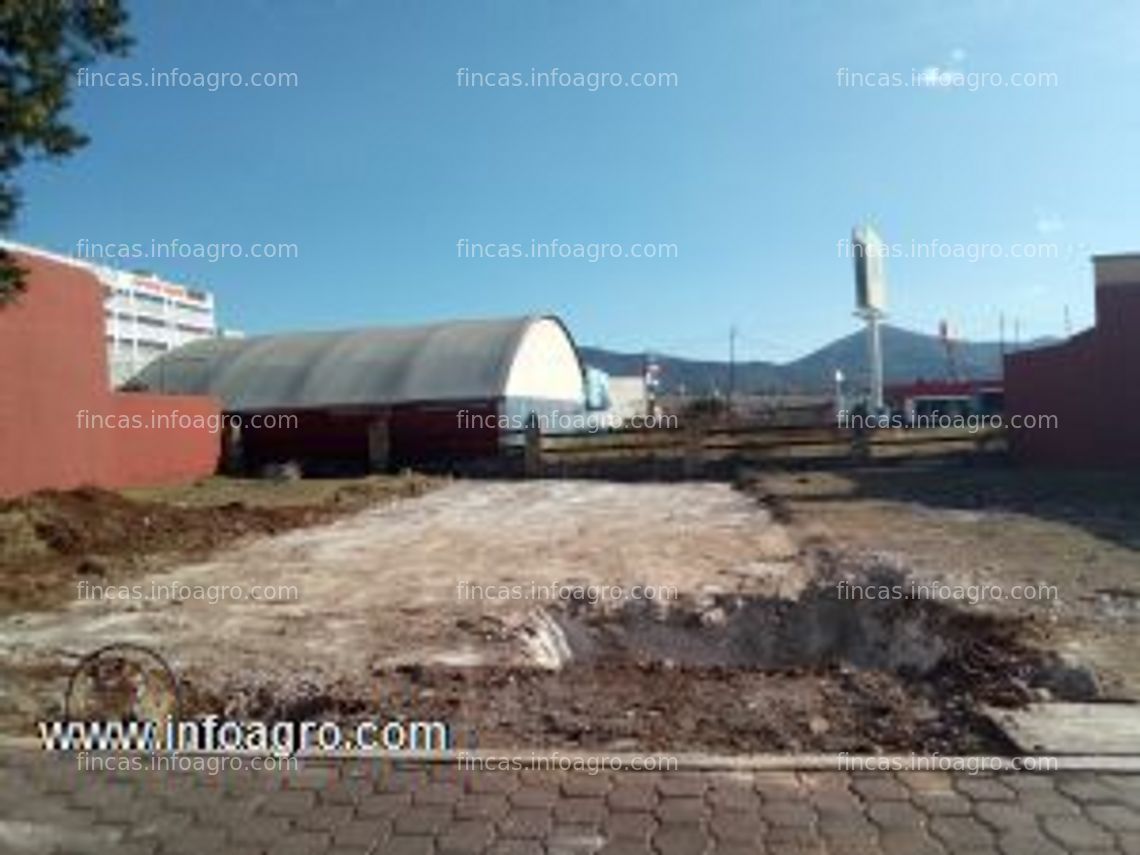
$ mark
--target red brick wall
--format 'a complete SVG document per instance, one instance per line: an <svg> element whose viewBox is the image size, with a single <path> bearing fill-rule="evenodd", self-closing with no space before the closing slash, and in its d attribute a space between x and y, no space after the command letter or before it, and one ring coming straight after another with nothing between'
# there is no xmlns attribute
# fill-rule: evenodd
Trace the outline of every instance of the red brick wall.
<svg viewBox="0 0 1140 855"><path fill-rule="evenodd" d="M1005 416L1055 414L1058 418L1059 428L1011 430L1013 454L1022 462L1043 465L1111 467L1140 467L1140 385L1134 375L1140 364L1140 283L1097 288L1097 326L1061 344L1007 356L1005 364Z"/></svg>
<svg viewBox="0 0 1140 855"><path fill-rule="evenodd" d="M108 381L101 285L91 273L71 265L31 255L20 255L17 260L28 271L26 292L15 302L0 309L0 496L11 496L47 487L68 488L83 485L114 487L154 484L198 477L215 471L220 448L220 434L194 428L155 430L145 427L99 429L79 414L83 411L103 417L139 415L149 425L151 413L169 412L176 408L186 414L217 417L220 408L212 399L111 393Z"/></svg>

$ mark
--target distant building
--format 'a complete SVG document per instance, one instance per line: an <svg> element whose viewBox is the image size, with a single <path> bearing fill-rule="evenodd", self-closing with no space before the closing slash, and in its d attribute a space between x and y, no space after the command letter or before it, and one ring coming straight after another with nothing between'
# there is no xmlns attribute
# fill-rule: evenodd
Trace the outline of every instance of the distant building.
<svg viewBox="0 0 1140 855"><path fill-rule="evenodd" d="M1006 355L1005 362L1005 410L1007 425L1015 415L1023 422L1037 422L1033 426L1013 427L1010 432L1013 451L1022 462L1059 466L1140 467L1140 383L1133 377L1140 362L1140 254L1094 256L1096 325L1058 344ZM1041 424L1041 418L1055 416L1055 424Z"/></svg>
<svg viewBox="0 0 1140 855"><path fill-rule="evenodd" d="M4 248L30 256L43 258L91 272L102 285L104 300L105 336L110 383L119 387L160 355L190 342L218 336L214 296L206 291L168 282L148 273L123 271L35 248L4 242Z"/></svg>
<svg viewBox="0 0 1140 855"><path fill-rule="evenodd" d="M1000 380L920 380L910 383L889 385L885 391L885 397L890 410L908 419L921 417L981 415L1000 414L1003 409L1004 386Z"/></svg>
<svg viewBox="0 0 1140 855"><path fill-rule="evenodd" d="M644 417L650 414L652 404L645 376L639 375L612 376L608 378L609 411L615 421L625 422L631 419Z"/></svg>
<svg viewBox="0 0 1140 855"><path fill-rule="evenodd" d="M95 272L104 288L107 350L112 384L119 385L134 376L157 357L184 344L218 336L213 295L203 291L169 283L150 274L134 273L96 267Z"/></svg>
<svg viewBox="0 0 1140 855"><path fill-rule="evenodd" d="M609 374L599 368L587 365L585 369L585 391L587 407L592 411L603 411L609 406Z"/></svg>

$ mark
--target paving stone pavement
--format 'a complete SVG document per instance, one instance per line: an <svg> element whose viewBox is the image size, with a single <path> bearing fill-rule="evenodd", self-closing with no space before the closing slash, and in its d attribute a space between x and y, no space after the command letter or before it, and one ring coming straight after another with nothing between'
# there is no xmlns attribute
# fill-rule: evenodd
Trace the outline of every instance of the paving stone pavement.
<svg viewBox="0 0 1140 855"><path fill-rule="evenodd" d="M8 748L0 750L0 852L22 855L220 855L316 855L320 853L496 853L558 855L576 853L901 853L996 853L1032 855L1066 852L1140 853L1140 775L1083 772L958 774L931 772L635 772L465 771L450 765L351 761L310 761L291 772L227 771L214 775L199 772L79 770L75 757Z"/></svg>

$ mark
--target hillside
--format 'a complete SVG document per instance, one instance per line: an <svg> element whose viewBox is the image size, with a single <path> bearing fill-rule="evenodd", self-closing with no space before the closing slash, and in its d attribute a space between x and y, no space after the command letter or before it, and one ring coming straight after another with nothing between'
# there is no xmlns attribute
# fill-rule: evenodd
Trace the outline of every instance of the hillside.
<svg viewBox="0 0 1140 855"><path fill-rule="evenodd" d="M736 389L743 393L811 392L828 390L833 386L835 369L841 369L849 380L857 385L865 384L868 371L866 333L860 330L824 346L796 360L781 364L761 361L739 362L736 367ZM886 382L890 384L922 379L942 379L947 377L947 362L944 348L940 338L884 324L882 331ZM660 366L663 392L677 393L683 388L689 395L727 389L729 370L727 361L704 361L654 354ZM965 377L989 379L1001 376L1001 345L996 342L959 342L957 348L960 374ZM584 346L581 350L586 363L612 374L623 375L640 373L644 355L622 353Z"/></svg>

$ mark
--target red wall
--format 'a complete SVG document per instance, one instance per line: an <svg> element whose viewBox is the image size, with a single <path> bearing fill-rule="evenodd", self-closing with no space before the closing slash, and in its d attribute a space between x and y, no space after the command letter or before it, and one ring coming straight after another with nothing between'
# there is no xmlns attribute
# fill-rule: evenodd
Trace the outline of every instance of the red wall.
<svg viewBox="0 0 1140 855"><path fill-rule="evenodd" d="M208 398L114 393L109 389L101 283L86 270L38 256L19 254L16 259L27 272L27 290L14 302L0 308L0 496L11 496L43 488L68 488L83 485L110 487L136 486L193 479L214 472L220 451L220 433L197 428L151 429L147 427L99 428L81 412L108 418L133 415L150 424L152 415L177 411L191 417L219 417L219 404Z"/></svg>
<svg viewBox="0 0 1140 855"><path fill-rule="evenodd" d="M311 460L367 467L369 458L368 424L377 416L368 413L334 414L322 411L275 412L274 415L296 418L296 426L281 428L257 428L247 425L242 432L242 447L246 463L255 468L265 463Z"/></svg>
<svg viewBox="0 0 1140 855"><path fill-rule="evenodd" d="M496 419L500 407L493 401L475 401L462 405L410 405L393 410L390 430L392 457L396 463L404 465L494 457L499 454L500 432Z"/></svg>
<svg viewBox="0 0 1140 855"><path fill-rule="evenodd" d="M1009 355L1005 362L1005 416L1056 414L1059 427L1011 430L1012 451L1019 460L1030 464L1101 467L1140 466L1140 384L1134 375L1140 364L1140 285L1115 285L1097 288L1097 326L1058 345Z"/></svg>
<svg viewBox="0 0 1140 855"><path fill-rule="evenodd" d="M248 426L243 429L242 440L246 463L255 467L263 463L291 461L332 462L367 467L369 459L369 424L377 419L387 417L389 426L389 459L393 467L496 456L499 451L500 434L495 420L498 410L496 402L472 401L465 404L427 405L409 404L363 412L296 411L275 413L279 416L294 416L297 420L295 427L255 428ZM461 422L461 412L469 417L467 423Z"/></svg>
<svg viewBox="0 0 1140 855"><path fill-rule="evenodd" d="M102 449L103 467L97 483L107 486L139 486L190 481L215 473L220 459L222 438L220 404L214 399L202 396L180 396L126 393L112 393L110 409L120 416L136 415L144 426L153 419L160 427L109 431L102 431L106 439ZM160 421L174 417L178 422Z"/></svg>

